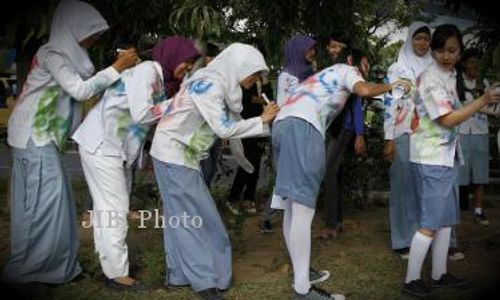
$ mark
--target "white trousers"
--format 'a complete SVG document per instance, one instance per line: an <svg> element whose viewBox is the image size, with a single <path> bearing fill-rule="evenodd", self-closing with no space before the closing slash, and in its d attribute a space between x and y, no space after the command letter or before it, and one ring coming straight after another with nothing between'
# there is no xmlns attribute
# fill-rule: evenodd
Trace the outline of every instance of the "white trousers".
<svg viewBox="0 0 500 300"><path fill-rule="evenodd" d="M102 269L106 277L111 279L115 278L128 276L129 272L128 252L128 248L125 241L127 233L127 214L129 210L129 194L132 182L128 179L132 172L125 167L121 157L104 156L98 152L93 154L80 147L80 153L83 169L86 179L93 201L93 211L92 218L95 248L98 253Z"/></svg>

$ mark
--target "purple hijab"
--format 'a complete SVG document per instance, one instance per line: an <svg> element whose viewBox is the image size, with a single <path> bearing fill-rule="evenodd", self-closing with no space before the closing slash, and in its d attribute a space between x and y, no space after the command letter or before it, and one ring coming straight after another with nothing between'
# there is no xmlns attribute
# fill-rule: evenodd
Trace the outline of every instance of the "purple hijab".
<svg viewBox="0 0 500 300"><path fill-rule="evenodd" d="M173 36L162 40L156 44L153 50L153 59L161 65L163 73L165 89L169 97L172 97L178 91L181 81L174 78L174 71L177 66L183 62L190 59L197 59L200 55L192 41L186 38Z"/></svg>
<svg viewBox="0 0 500 300"><path fill-rule="evenodd" d="M305 55L306 51L316 45L316 41L308 36L301 35L297 35L290 39L287 43L285 47L285 61L284 70L299 79L299 83L303 81L313 74L313 70L310 63L305 59Z"/></svg>

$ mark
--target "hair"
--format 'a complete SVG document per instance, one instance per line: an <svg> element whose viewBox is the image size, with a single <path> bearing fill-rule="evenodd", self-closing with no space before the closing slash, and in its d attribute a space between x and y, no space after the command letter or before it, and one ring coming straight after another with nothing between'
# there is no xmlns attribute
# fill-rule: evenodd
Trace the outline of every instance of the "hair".
<svg viewBox="0 0 500 300"><path fill-rule="evenodd" d="M328 42L331 41L331 40L340 42L346 44L348 48L349 47L351 46L351 39L350 35L347 31L341 30L337 31L334 31L329 37Z"/></svg>
<svg viewBox="0 0 500 300"><path fill-rule="evenodd" d="M113 42L110 50L108 51L107 55L107 59L111 65L111 63L113 63L117 56L117 49L122 49L127 50L125 49L136 48L138 52L139 51L138 46L138 40L131 36L122 35L124 36L118 36Z"/></svg>
<svg viewBox="0 0 500 300"><path fill-rule="evenodd" d="M214 57L218 55L220 52L221 51L219 46L214 43L208 42L207 41L206 48L206 56L210 57Z"/></svg>
<svg viewBox="0 0 500 300"><path fill-rule="evenodd" d="M429 27L425 26L421 26L423 27L418 28L415 32L412 37L413 38L418 34L422 33L426 33L427 35L431 36L431 33Z"/></svg>
<svg viewBox="0 0 500 300"><path fill-rule="evenodd" d="M368 57L364 52L356 48L345 48L340 54L338 58L335 63L343 63L347 64L348 62L348 58L351 57L352 61L352 65L355 66L359 67L361 65L361 61L363 57Z"/></svg>
<svg viewBox="0 0 500 300"><path fill-rule="evenodd" d="M469 48L464 51L461 57L460 63L457 68L457 81L456 79L457 85L456 84L457 89L457 93L461 101L465 101L465 93L467 89L465 88L464 79L465 68L464 65L467 61L469 59L473 57L481 58L481 53L478 49L474 48ZM476 86L476 91L478 92L482 92L482 89L478 86Z"/></svg>
<svg viewBox="0 0 500 300"><path fill-rule="evenodd" d="M446 41L450 38L454 37L458 40L460 48L460 53L464 52L463 51L464 47L462 39L462 35L458 27L452 24L444 24L437 27L433 34L430 46L433 51L444 48Z"/></svg>

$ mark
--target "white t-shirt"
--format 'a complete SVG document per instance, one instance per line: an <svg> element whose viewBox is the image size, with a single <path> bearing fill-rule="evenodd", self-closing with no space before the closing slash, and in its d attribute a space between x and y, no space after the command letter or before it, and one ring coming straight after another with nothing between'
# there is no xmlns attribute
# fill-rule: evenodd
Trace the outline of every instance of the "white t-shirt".
<svg viewBox="0 0 500 300"><path fill-rule="evenodd" d="M346 64L337 64L333 66L325 69L309 78L291 91L284 101L274 122L290 117L298 117L310 123L325 137L326 130L334 119L342 110L349 96L353 92L353 88L356 83L364 80L358 69Z"/></svg>

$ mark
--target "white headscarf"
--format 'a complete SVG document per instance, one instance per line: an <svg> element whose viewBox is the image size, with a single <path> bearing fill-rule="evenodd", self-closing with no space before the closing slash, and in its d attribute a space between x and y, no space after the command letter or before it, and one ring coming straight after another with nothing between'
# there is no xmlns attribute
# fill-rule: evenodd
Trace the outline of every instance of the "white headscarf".
<svg viewBox="0 0 500 300"><path fill-rule="evenodd" d="M423 22L418 21L411 24L408 30L408 35L406 40L399 52L397 63L392 66L389 70L390 80L392 82L399 77L403 77L411 80L415 82L417 78L433 61L430 50L423 56L416 55L413 49L413 36L417 30L423 27L427 27L431 33L431 29L429 25Z"/></svg>
<svg viewBox="0 0 500 300"><path fill-rule="evenodd" d="M109 29L107 22L96 9L87 3L75 0L61 0L53 15L49 42L44 46L49 51L53 51L65 55L72 63L77 72L84 78L90 77L94 72L94 66L89 57L87 50L79 44L82 40L95 34L101 33Z"/></svg>
<svg viewBox="0 0 500 300"><path fill-rule="evenodd" d="M242 110L242 91L240 86L240 82L252 74L263 71L268 72L269 70L262 54L255 48L249 45L240 43L233 43L222 51L219 55L204 68L196 72L188 81L189 82L204 77L209 77L213 80L215 79L221 83L224 89L225 102L232 113L239 114Z"/></svg>

